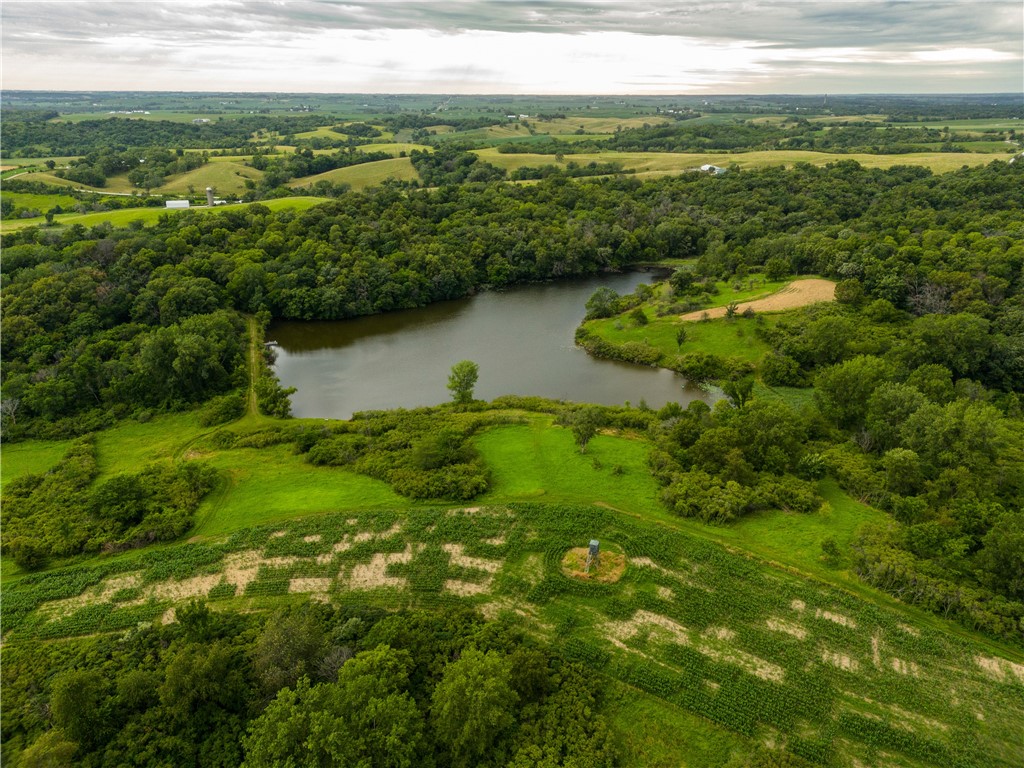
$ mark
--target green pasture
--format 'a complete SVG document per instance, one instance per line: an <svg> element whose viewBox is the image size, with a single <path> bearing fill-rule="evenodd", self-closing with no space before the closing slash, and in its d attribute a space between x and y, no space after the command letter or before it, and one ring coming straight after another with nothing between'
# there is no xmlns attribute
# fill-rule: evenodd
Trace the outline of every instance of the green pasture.
<svg viewBox="0 0 1024 768"><path fill-rule="evenodd" d="M333 131L330 126L324 126L314 130L291 134L294 138L299 139L325 138L334 140L347 138L346 134Z"/></svg>
<svg viewBox="0 0 1024 768"><path fill-rule="evenodd" d="M15 443L4 443L0 449L0 485L5 485L13 479L29 474L42 474L55 466L65 453L71 441L49 441L32 440Z"/></svg>
<svg viewBox="0 0 1024 768"><path fill-rule="evenodd" d="M15 166L20 167L39 166L41 167L45 165L46 161L51 160L59 167L68 165L69 160L78 159L78 156L54 156L34 158L14 157L5 157L0 154L0 166Z"/></svg>
<svg viewBox="0 0 1024 768"><path fill-rule="evenodd" d="M233 532L248 527L329 512L383 508L400 508L410 504L381 481L335 468L319 467L309 464L289 446L273 446L263 449L234 449L207 455L200 451L195 456L222 471L222 486L211 494L196 513L197 523L193 530L194 536L211 537Z"/></svg>
<svg viewBox="0 0 1024 768"><path fill-rule="evenodd" d="M607 151L564 156L564 162L575 162L581 166L591 162L619 162L625 169L638 171L638 175L655 175L696 170L706 163L726 167L734 164L742 168L755 168L806 163L821 165L853 159L865 167L889 168L898 165L923 166L940 173L958 169L965 165L983 165L993 160L991 153L915 153L895 155L878 155L857 153L841 154L796 150L773 150L735 153L672 153ZM552 164L556 161L553 155L525 153L501 154L495 147L473 151L488 162L508 170Z"/></svg>
<svg viewBox="0 0 1024 768"><path fill-rule="evenodd" d="M323 173L294 180L288 185L294 188L301 188L309 186L321 180L326 180L336 184L346 183L351 185L352 189L358 191L380 184L388 179L403 180L418 180L419 176L408 157L404 158L389 159L336 169Z"/></svg>
<svg viewBox="0 0 1024 768"><path fill-rule="evenodd" d="M87 185L61 178L50 172L35 172L19 177L25 180L39 182L60 187L70 187L99 194L110 193L126 194L139 191L127 180L127 174L112 176L107 178L105 186L101 188Z"/></svg>
<svg viewBox="0 0 1024 768"><path fill-rule="evenodd" d="M364 145L360 145L357 149L362 152L368 153L379 152L387 152L396 158L402 152L409 153L413 151L420 151L433 152L433 147L422 144L406 142L392 142L388 143L376 143Z"/></svg>
<svg viewBox="0 0 1024 768"><path fill-rule="evenodd" d="M668 118L656 116L642 117L590 117L569 116L548 121L530 117L528 121L530 125L537 133L571 135L581 129L588 134L598 134L609 135L619 130L623 130L664 124L670 122Z"/></svg>
<svg viewBox="0 0 1024 768"><path fill-rule="evenodd" d="M837 123L873 122L882 123L887 122L888 115L878 114L868 114L866 115L821 115L808 118L812 123L830 124Z"/></svg>
<svg viewBox="0 0 1024 768"><path fill-rule="evenodd" d="M732 765L753 751L752 741L705 718L674 705L631 685L610 679L607 701L607 716L618 743L624 754L623 765L647 768L679 768L723 766Z"/></svg>
<svg viewBox="0 0 1024 768"><path fill-rule="evenodd" d="M71 210L79 201L69 195L53 195L0 191L0 199L11 200L18 209L37 209L42 215L55 206Z"/></svg>
<svg viewBox="0 0 1024 768"><path fill-rule="evenodd" d="M645 440L614 436L598 435L589 443L585 455L577 450L570 430L552 426L549 419L534 418L528 426L509 426L490 429L474 442L492 472L492 489L478 500L485 504L530 500L548 503L583 503L604 505L634 513L657 516L666 514L658 501L659 487L645 464L649 446Z"/></svg>
<svg viewBox="0 0 1024 768"><path fill-rule="evenodd" d="M133 222L140 221L145 225L150 225L158 221L162 215L177 215L183 210L161 208L134 208L103 212L83 214L59 214L54 217L54 224L66 226L78 224L88 227L108 221L115 226L125 226ZM260 201L260 205L265 205L272 210L280 210L287 209L304 210L326 201L328 198L305 196L299 196L264 201ZM0 232L40 225L40 219L11 220L0 223ZM220 205L214 209L199 207L188 209L197 212L207 212L211 210L227 210L246 207L249 203Z"/></svg>
<svg viewBox="0 0 1024 768"><path fill-rule="evenodd" d="M699 351L728 358L733 357L756 363L766 353L770 350L770 346L755 336L755 320L738 317L733 320L717 319L704 322L684 322L673 316L653 318L647 325L638 326L627 313L618 317L589 321L587 327L604 339L617 344L628 342L645 342L670 355L683 354ZM685 327L687 337L681 347L677 343L676 334L679 327ZM766 319L760 322L773 323L774 319Z"/></svg>
<svg viewBox="0 0 1024 768"><path fill-rule="evenodd" d="M1019 130L1023 127L1021 119L1005 118L979 118L972 119L937 121L892 123L898 127L923 127L937 129L943 129L947 128L955 132L968 132L973 131L982 132Z"/></svg>
<svg viewBox="0 0 1024 768"><path fill-rule="evenodd" d="M251 161L253 156L251 155L224 155L220 156L208 156L208 163L232 163L245 164ZM187 152L200 152L203 150L184 150Z"/></svg>
<svg viewBox="0 0 1024 768"><path fill-rule="evenodd" d="M245 180L257 181L263 176L263 172L237 161L222 162L209 163L186 173L167 178L164 185L153 190L154 193L171 195L176 194L187 194L190 186L194 189L196 194L202 195L207 187L213 187L217 195L241 194L246 190Z"/></svg>

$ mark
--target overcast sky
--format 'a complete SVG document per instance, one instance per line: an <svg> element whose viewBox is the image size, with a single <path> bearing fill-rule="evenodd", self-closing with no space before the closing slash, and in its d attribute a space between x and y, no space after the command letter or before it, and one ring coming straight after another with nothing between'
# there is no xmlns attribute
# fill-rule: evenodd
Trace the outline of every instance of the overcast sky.
<svg viewBox="0 0 1024 768"><path fill-rule="evenodd" d="M1024 88L1024 3L1020 0L646 0L447 0L370 0L192 1L2 0L2 85L3 89L343 92L678 94L744 93L1021 92Z"/></svg>

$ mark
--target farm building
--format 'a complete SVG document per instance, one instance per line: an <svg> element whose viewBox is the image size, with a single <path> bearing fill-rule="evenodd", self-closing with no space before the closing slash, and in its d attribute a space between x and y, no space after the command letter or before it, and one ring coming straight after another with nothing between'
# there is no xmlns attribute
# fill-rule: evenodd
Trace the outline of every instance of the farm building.
<svg viewBox="0 0 1024 768"><path fill-rule="evenodd" d="M168 209L186 209L190 207L190 200L169 200L165 202L165 207Z"/></svg>
<svg viewBox="0 0 1024 768"><path fill-rule="evenodd" d="M705 164L700 167L700 170L703 172L710 173L716 175L720 175L726 173L727 169L717 166L709 164Z"/></svg>

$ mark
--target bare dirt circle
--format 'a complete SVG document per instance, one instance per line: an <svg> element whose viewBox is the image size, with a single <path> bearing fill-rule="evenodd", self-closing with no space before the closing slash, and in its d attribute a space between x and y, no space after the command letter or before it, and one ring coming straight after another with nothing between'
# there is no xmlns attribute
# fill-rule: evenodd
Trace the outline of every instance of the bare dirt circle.
<svg viewBox="0 0 1024 768"><path fill-rule="evenodd" d="M579 547L568 550L561 562L562 572L568 577L589 581L608 584L617 582L625 572L626 564L626 557L624 553L607 550L601 550L597 567L591 566L589 572L585 571L588 551L588 547Z"/></svg>
<svg viewBox="0 0 1024 768"><path fill-rule="evenodd" d="M797 308L819 302L832 301L835 297L835 282L823 279L814 278L795 281L776 292L763 298L738 304L737 311L738 315L748 308L758 312L770 312ZM703 319L706 313L708 319L724 317L726 313L726 307L716 307L705 310L700 310L681 315L679 319L690 321Z"/></svg>

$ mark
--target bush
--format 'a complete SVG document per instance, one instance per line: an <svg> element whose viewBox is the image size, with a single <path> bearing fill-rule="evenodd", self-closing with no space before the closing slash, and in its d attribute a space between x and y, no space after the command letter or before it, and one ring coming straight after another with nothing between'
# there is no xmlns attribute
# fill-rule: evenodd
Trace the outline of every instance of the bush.
<svg viewBox="0 0 1024 768"><path fill-rule="evenodd" d="M798 387L807 385L806 378L801 372L799 363L791 357L778 353L771 353L760 362L760 371L763 382L769 386L785 386Z"/></svg>
<svg viewBox="0 0 1024 768"><path fill-rule="evenodd" d="M361 456L369 444L368 438L355 434L345 434L327 438L315 443L307 452L307 461L314 465L343 466L351 464Z"/></svg>
<svg viewBox="0 0 1024 768"><path fill-rule="evenodd" d="M245 394L241 391L236 391L212 399L200 410L199 421L202 426L215 426L233 421L241 417L245 410Z"/></svg>

